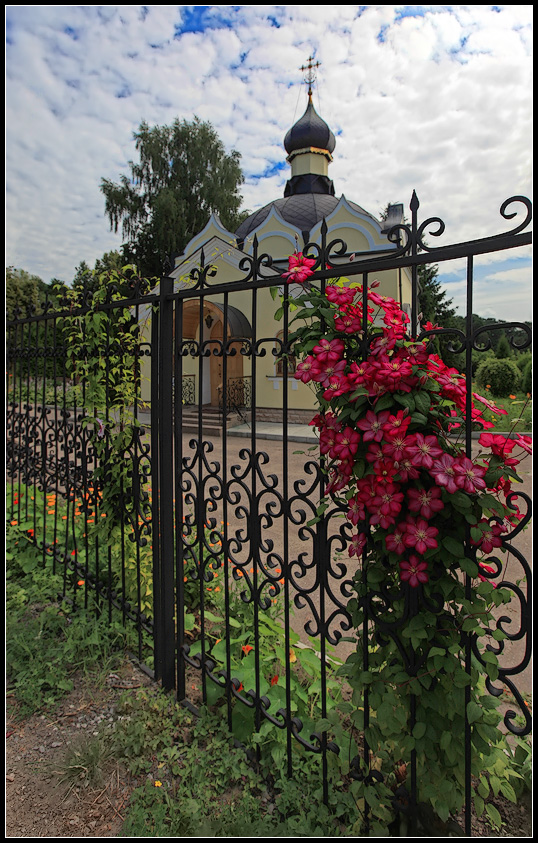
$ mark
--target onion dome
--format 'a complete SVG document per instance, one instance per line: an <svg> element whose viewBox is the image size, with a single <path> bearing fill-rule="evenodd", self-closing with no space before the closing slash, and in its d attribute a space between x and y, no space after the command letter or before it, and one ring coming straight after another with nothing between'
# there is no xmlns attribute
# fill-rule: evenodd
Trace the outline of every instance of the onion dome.
<svg viewBox="0 0 538 843"><path fill-rule="evenodd" d="M334 135L325 121L315 111L311 96L309 96L308 104L304 114L287 133L284 140L284 146L289 156L302 152L313 150L327 152L330 158L336 143Z"/></svg>

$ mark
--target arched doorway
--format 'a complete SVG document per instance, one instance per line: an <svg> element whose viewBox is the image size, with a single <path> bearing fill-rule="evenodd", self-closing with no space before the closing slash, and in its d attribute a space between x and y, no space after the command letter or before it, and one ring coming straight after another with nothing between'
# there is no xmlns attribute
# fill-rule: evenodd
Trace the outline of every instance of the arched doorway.
<svg viewBox="0 0 538 843"><path fill-rule="evenodd" d="M244 375L244 364L245 356L241 352L244 342L252 337L251 325L245 315L235 307L229 305L226 309L227 319L226 342L226 363L225 368L222 350L224 335L223 325L225 309L223 305L205 299L201 310L199 301L185 302L183 309L182 341L192 339L201 344L211 354L202 358L201 404L219 407L224 386L224 371L226 367L226 382L236 384Z"/></svg>

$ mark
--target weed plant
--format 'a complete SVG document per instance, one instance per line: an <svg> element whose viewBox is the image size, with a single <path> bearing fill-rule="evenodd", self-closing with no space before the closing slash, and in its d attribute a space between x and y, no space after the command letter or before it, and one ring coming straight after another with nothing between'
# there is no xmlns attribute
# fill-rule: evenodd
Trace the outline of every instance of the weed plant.
<svg viewBox="0 0 538 843"><path fill-rule="evenodd" d="M13 552L15 542L10 538L8 529L6 577L6 665L9 690L18 703L18 715L22 717L53 706L73 688L73 677L77 673L87 676L91 674L93 683L98 684L118 662L128 643L128 633L117 621L101 618L92 610L73 611L67 602L61 599L63 581L61 576L53 573L50 561L41 569L41 552L30 543L23 544Z"/></svg>

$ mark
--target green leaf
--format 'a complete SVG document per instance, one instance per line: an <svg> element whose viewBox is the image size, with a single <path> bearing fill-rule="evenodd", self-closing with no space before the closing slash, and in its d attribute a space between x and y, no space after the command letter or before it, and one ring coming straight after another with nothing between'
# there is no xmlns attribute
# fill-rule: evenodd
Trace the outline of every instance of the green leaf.
<svg viewBox="0 0 538 843"><path fill-rule="evenodd" d="M472 701L468 703L466 710L467 714L467 719L470 724L476 721L481 718L482 714L482 710L480 706Z"/></svg>
<svg viewBox="0 0 538 843"><path fill-rule="evenodd" d="M482 816L484 809L484 800L480 795L474 794L474 804L477 816L479 817Z"/></svg>
<svg viewBox="0 0 538 843"><path fill-rule="evenodd" d="M422 722L416 723L412 731L413 737L417 740L421 739L426 733L426 723Z"/></svg>
<svg viewBox="0 0 538 843"><path fill-rule="evenodd" d="M497 808L491 803L487 803L485 807L488 815L492 823L496 828L500 828L502 825L502 820L499 812Z"/></svg>
<svg viewBox="0 0 538 843"><path fill-rule="evenodd" d="M464 557L464 547L462 543L450 536L446 536L442 540L443 545L449 553L456 557Z"/></svg>

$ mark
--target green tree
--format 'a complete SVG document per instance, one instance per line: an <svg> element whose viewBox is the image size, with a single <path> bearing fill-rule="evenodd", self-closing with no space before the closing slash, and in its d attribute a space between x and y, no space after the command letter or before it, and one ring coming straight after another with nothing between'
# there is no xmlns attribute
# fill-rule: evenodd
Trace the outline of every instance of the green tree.
<svg viewBox="0 0 538 843"><path fill-rule="evenodd" d="M504 359L513 357L512 351L508 340L505 333L503 332L498 342L495 354L498 359Z"/></svg>
<svg viewBox="0 0 538 843"><path fill-rule="evenodd" d="M242 197L238 190L244 179L240 165L240 154L234 150L228 154L212 125L195 117L192 122L177 119L169 126L149 126L144 120L133 137L140 159L138 163L129 162L131 177L121 175L118 184L103 177L100 188L105 197L105 212L114 231L122 227L124 262L134 263L144 276L162 275L172 257L181 253L188 242L207 222L212 212L216 212L226 228L235 231L244 215L239 213Z"/></svg>
<svg viewBox="0 0 538 843"><path fill-rule="evenodd" d="M44 302L50 289L48 285L38 276L30 273L23 269L10 266L6 268L6 312L8 319L13 318L17 305L21 308L24 316L28 306L32 306L38 311Z"/></svg>

